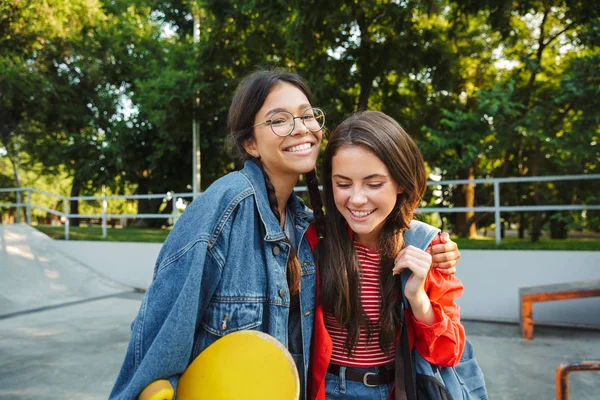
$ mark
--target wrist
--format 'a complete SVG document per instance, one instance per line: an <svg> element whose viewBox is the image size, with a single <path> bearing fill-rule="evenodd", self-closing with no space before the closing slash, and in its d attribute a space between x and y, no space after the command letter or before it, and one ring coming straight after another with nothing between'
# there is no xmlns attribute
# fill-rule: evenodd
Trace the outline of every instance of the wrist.
<svg viewBox="0 0 600 400"><path fill-rule="evenodd" d="M426 308L430 303L429 299L426 293L422 288L414 293L409 293L411 294L405 293L406 297L413 311L418 310L422 310Z"/></svg>
<svg viewBox="0 0 600 400"><path fill-rule="evenodd" d="M411 311L414 318L418 321L429 325L434 322L432 318L433 314L432 306L430 301L427 295L424 291L420 291L411 298L407 297L411 307Z"/></svg>

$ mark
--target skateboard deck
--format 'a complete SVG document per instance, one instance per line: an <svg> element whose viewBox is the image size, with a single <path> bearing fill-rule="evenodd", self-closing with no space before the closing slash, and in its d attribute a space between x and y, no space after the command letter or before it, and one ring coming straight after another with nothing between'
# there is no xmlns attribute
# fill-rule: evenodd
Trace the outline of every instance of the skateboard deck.
<svg viewBox="0 0 600 400"><path fill-rule="evenodd" d="M271 336L260 331L248 330L229 334L221 338L205 349L188 367L180 378L177 388L177 400L198 400L202 399L221 400L262 400L266 399L295 400L299 398L300 387L298 371L290 353L281 343ZM174 393L172 386L165 380L157 380L148 385L139 396L139 400L172 400Z"/></svg>

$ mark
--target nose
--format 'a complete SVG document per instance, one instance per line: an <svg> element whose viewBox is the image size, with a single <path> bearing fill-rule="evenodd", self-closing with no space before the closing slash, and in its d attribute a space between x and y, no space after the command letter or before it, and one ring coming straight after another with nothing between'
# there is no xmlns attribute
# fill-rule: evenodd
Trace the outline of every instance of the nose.
<svg viewBox="0 0 600 400"><path fill-rule="evenodd" d="M294 127L292 132L291 135L304 135L308 133L309 132L302 120L302 117L294 117Z"/></svg>
<svg viewBox="0 0 600 400"><path fill-rule="evenodd" d="M349 200L351 205L356 206L361 206L367 203L368 199L360 188L355 188L352 192L352 193Z"/></svg>

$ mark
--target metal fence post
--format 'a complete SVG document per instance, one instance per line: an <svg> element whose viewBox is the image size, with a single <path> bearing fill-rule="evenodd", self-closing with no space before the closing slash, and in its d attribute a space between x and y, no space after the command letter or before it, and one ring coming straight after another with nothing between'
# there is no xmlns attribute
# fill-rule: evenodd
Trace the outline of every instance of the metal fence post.
<svg viewBox="0 0 600 400"><path fill-rule="evenodd" d="M495 220L496 230L495 228L496 243L498 246L501 242L501 227L500 204L500 185L499 181L495 180L493 181L494 189L494 200L495 216Z"/></svg>
<svg viewBox="0 0 600 400"><path fill-rule="evenodd" d="M103 193L102 200L102 235L103 239L107 239L107 215L106 217L107 211L107 201L105 196Z"/></svg>
<svg viewBox="0 0 600 400"><path fill-rule="evenodd" d="M21 208L21 200L22 202L21 195L21 190L22 189L18 188L16 190L16 201L17 203L15 211L16 211L15 216L15 220L16 224L20 224L21 220L20 218Z"/></svg>
<svg viewBox="0 0 600 400"><path fill-rule="evenodd" d="M27 225L31 225L31 198L32 192L28 187L27 190L27 197L26 216L26 221Z"/></svg>
<svg viewBox="0 0 600 400"><path fill-rule="evenodd" d="M173 225L175 225L179 217L177 207L177 196L175 195L173 195L172 199L173 217Z"/></svg>
<svg viewBox="0 0 600 400"><path fill-rule="evenodd" d="M70 214L70 203L69 205L70 199L68 198L64 198L64 207L65 227L65 240L69 240L69 233L70 217L69 212Z"/></svg>

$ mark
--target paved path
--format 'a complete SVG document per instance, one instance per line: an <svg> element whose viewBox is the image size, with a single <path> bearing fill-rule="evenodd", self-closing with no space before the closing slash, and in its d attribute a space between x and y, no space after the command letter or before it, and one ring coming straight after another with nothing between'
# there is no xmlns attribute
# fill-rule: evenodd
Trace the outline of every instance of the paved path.
<svg viewBox="0 0 600 400"><path fill-rule="evenodd" d="M0 399L65 399L98 400L107 398L122 362L129 337L129 327L140 305L142 294L127 292L128 288L114 284L85 267L74 262L53 247L51 240L25 227L0 227ZM475 347L477 357L484 371L491 400L554 399L554 371L559 362L566 360L600 360L600 331L594 330L548 328L536 325L535 338L532 342L520 339L518 326L514 325L465 321L465 328ZM599 398L600 372L579 372L570 375L570 400Z"/></svg>
<svg viewBox="0 0 600 400"><path fill-rule="evenodd" d="M56 249L53 244L53 240L44 234L26 225L0 225L0 269L2 278L0 280L0 319L45 308L61 306L73 303L89 301L129 291L131 288L114 283Z"/></svg>

